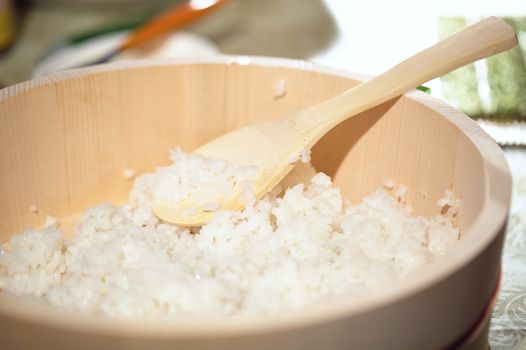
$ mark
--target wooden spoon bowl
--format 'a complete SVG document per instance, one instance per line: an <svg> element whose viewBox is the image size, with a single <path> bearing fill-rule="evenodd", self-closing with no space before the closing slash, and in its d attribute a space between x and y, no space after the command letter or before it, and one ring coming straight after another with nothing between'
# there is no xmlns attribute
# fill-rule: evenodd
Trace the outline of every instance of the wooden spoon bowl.
<svg viewBox="0 0 526 350"><path fill-rule="evenodd" d="M490 17L457 33L433 46L414 55L384 73L323 102L281 117L235 130L201 146L196 152L207 157L227 160L236 165L250 164L258 168L259 174L254 180L253 191L258 199L272 190L292 169L294 165L290 160L298 157L300 153L308 151L332 128L347 119L400 95L409 89L414 88L431 79L442 75L473 61L496 54L516 46L517 39L514 31L507 23L497 17ZM204 209L204 204L191 195L178 203L169 203L158 200L153 203L153 211L163 220L183 226L203 226L214 214ZM239 210L243 206L240 198L241 188L232 198L224 198L219 201L222 210ZM190 211L195 212L191 215L183 214Z"/></svg>

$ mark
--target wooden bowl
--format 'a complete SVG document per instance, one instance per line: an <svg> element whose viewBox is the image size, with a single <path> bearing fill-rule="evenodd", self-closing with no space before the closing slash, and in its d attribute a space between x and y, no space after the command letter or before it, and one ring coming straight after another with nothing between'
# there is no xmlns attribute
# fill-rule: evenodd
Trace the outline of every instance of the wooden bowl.
<svg viewBox="0 0 526 350"><path fill-rule="evenodd" d="M11 297L0 296L0 338L5 349L312 349L374 348L379 349L441 349L457 343L484 315L499 280L501 252L511 189L510 174L501 150L472 120L450 106L421 92L411 91L403 96L353 118L332 131L313 149L313 165L333 176L337 185L354 201L382 185L386 177L409 187L408 201L418 214L438 214L437 200L449 189L464 201L458 218L463 238L460 244L444 258L428 267L425 274L417 274L400 283L362 295L333 301L319 310L297 311L270 317L227 321L176 321L119 320L68 313L28 304ZM320 67L306 62L278 59L239 57L220 57L211 59L122 63L59 73L0 90L0 239L3 243L14 233L42 224L46 214L56 216L67 226L71 219L86 209L107 200L119 203L125 202L132 183L122 176L123 169L131 168L140 173L168 163L168 150L178 146L189 150L232 129L289 112L328 98L359 82L364 76ZM276 83L286 80L286 96L275 96ZM41 210L36 215L27 208L36 204Z"/></svg>

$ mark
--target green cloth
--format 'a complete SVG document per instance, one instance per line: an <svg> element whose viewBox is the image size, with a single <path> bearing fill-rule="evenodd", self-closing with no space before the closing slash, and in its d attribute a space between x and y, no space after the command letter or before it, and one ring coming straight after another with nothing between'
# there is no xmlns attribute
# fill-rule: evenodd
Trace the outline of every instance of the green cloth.
<svg viewBox="0 0 526 350"><path fill-rule="evenodd" d="M441 78L443 93L445 99L453 104L465 113L471 116L477 116L483 114L482 104L479 96L478 83L474 64L470 64L454 71L446 75ZM468 26L466 19L462 17L443 17L439 19L439 36L441 40Z"/></svg>
<svg viewBox="0 0 526 350"><path fill-rule="evenodd" d="M485 60L487 71L487 77L477 76L475 64L470 64L442 77L441 81L445 100L451 103L468 115L477 118L483 118L505 122L516 120L526 121L526 50L525 42L515 48ZM465 27L469 24L464 17L443 17L438 20L439 35L442 39ZM514 29L517 33L519 38L526 33L526 17L504 18ZM479 86L486 83L490 93L490 100L488 105L483 104L481 100Z"/></svg>

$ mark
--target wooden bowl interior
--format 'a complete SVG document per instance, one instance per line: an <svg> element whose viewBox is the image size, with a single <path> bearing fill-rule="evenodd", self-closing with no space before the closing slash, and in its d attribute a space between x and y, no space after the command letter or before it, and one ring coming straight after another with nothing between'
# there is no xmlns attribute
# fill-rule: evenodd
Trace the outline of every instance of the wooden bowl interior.
<svg viewBox="0 0 526 350"><path fill-rule="evenodd" d="M133 182L123 177L123 169L130 168L139 174L168 163L168 151L178 146L187 151L230 130L268 118L276 117L323 100L340 92L357 83L357 79L312 71L282 67L230 64L187 64L107 69L85 74L63 74L61 79L36 86L21 88L18 92L0 99L0 217L0 241L4 242L13 234L28 228L41 226L47 214L66 221L86 209L104 201L125 202ZM485 199L485 182L482 158L477 149L459 129L440 114L412 97L405 96L350 119L329 133L313 150L313 162L316 168L329 174L348 197L355 202L381 185L388 178L409 188L408 202L419 214L437 214L439 209L435 202L449 189L464 200L459 219L462 228L467 228L476 217ZM274 92L277 81L286 80L286 96L275 99ZM33 205L39 208L38 214L28 210Z"/></svg>

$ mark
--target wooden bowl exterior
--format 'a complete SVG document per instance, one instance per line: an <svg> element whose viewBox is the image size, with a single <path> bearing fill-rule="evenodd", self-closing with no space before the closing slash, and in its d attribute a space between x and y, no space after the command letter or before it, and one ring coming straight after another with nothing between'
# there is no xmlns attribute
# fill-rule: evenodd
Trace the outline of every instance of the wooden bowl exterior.
<svg viewBox="0 0 526 350"><path fill-rule="evenodd" d="M458 221L463 233L463 241L446 259L430 266L427 274L410 277L405 283L350 300L337 300L321 310L280 315L267 320L255 319L241 322L117 321L51 311L44 307L26 305L6 296L0 296L0 336L9 349L224 349L346 349L350 348L437 349L450 345L480 317L498 282L502 244L511 190L510 174L501 150L473 121L453 108L423 93L413 91L347 121L329 133L313 150L313 163L318 169L331 175L347 196L356 201L389 178L408 187L408 203L420 214L438 214L437 201L447 188L464 200ZM299 109L341 92L366 77L333 70L298 61L262 58L217 57L203 60L122 63L59 73L0 90L0 243L29 226L40 226L47 214L61 218L66 225L80 212L103 201L125 202L132 184L121 174L126 167L141 173L168 162L168 150L176 146L189 150L232 129ZM276 82L286 80L286 95L280 99L273 96ZM31 204L40 207L38 215L29 210Z"/></svg>

